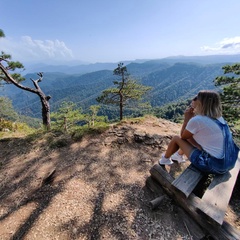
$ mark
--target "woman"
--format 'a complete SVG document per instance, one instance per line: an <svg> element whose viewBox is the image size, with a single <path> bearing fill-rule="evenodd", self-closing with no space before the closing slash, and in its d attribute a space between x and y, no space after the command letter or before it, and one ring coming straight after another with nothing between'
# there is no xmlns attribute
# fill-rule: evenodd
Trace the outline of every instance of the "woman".
<svg viewBox="0 0 240 240"><path fill-rule="evenodd" d="M173 163L170 156L180 148L195 167L204 172L222 174L234 167L238 154L239 150L234 143L228 127L222 116L222 110L219 93L212 91L202 90L198 94L195 101L195 109L189 107L184 114L184 122L181 131L181 136L175 136L169 144L166 152L158 162L162 165L169 165ZM192 139L196 142L193 144L189 139ZM226 147L229 151L224 151Z"/></svg>
<svg viewBox="0 0 240 240"><path fill-rule="evenodd" d="M180 148L178 151L174 153L171 157L171 160L175 161L179 163L183 163L186 162L184 158L183 157L184 153ZM195 106L196 108L196 103L197 97L194 97L191 102L190 107L189 105L189 110L194 112ZM195 142L194 143L193 137L192 139L188 139L189 143L190 142L193 146Z"/></svg>

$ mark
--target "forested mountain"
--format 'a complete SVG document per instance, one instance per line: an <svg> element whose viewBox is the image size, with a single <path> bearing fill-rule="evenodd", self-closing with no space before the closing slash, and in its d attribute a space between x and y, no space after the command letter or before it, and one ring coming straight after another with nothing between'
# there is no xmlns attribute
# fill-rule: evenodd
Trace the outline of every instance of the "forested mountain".
<svg viewBox="0 0 240 240"><path fill-rule="evenodd" d="M202 89L215 89L213 81L215 78L223 73L222 68L227 62L211 64L199 64L200 60L203 62L212 62L208 58L199 57L198 61L190 63L190 60L196 60L194 57L190 58L181 58L186 61L174 63L180 58L171 59L153 60L142 62L133 62L126 65L129 74L133 77L138 79L141 84L153 87L144 100L151 102L152 107L158 107L170 102L174 103L191 98L195 94ZM71 101L75 103L80 107L85 109L94 104L98 104L96 100L103 90L113 86L113 80L116 80L116 76L113 75L113 69L118 65L112 66L112 69L89 72L85 74L81 74L82 69L79 69L79 74L69 74L58 72L48 72L44 73L43 81L39 84L46 95L51 95L51 110L55 111L59 106L62 101ZM0 89L0 95L9 97L12 101L15 108L19 113L34 117L41 117L41 105L37 96L31 93L19 89L14 86L9 85L5 85L3 89ZM35 72L24 76L27 80L22 83L32 87L32 82L30 78L34 79L38 78Z"/></svg>
<svg viewBox="0 0 240 240"><path fill-rule="evenodd" d="M168 68L158 71L152 73L142 79L142 84L152 86L153 88L148 98L151 103L152 107L160 106L170 102L175 102L186 99L190 98L200 90L205 89L214 89L215 87L213 81L216 76L222 75L221 64L207 65L203 66L201 65L180 63L176 63L176 64Z"/></svg>
<svg viewBox="0 0 240 240"><path fill-rule="evenodd" d="M96 71L105 70L112 70L117 67L118 62L114 63L93 63L91 64L82 62L78 63L75 61L73 62L69 62L65 65L48 65L43 63L35 64L23 64L26 68L26 73L39 72L39 71L44 72L59 72L69 74L83 74ZM131 63L144 63L144 66L149 65L166 64L173 65L180 62L183 63L191 63L206 64L227 63L240 62L240 54L236 54L234 55L220 55L198 56L175 56L152 60L143 59L139 59L132 61L122 61L125 65L129 65Z"/></svg>
<svg viewBox="0 0 240 240"><path fill-rule="evenodd" d="M112 85L113 77L112 71L108 70L99 71L78 76L76 75L69 75L57 73L45 73L44 76L43 81L39 84L42 89L46 95L50 95L52 98L50 101L52 111L56 110L59 106L62 101L71 101L77 103L78 106L84 108L96 103L96 97L105 89ZM41 105L37 96L26 91L22 91L21 89L16 89L16 87L11 85L6 85L2 93L5 96L9 96L12 100L13 105L18 112L22 114L28 115L34 117L41 117ZM28 79L32 78L36 78L36 74L27 74L25 77L27 79L23 84L30 85L33 83Z"/></svg>

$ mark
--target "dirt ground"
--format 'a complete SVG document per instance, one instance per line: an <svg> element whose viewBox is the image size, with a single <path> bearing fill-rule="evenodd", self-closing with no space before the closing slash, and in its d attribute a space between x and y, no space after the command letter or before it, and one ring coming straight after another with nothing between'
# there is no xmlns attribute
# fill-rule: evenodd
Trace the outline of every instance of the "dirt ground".
<svg viewBox="0 0 240 240"><path fill-rule="evenodd" d="M201 229L197 235L192 234L189 222L181 220L188 217L172 199L165 197L160 206L153 211L150 207L149 202L157 197L146 185L146 180L150 175L149 170L157 162L172 136L179 133L180 125L148 116L144 121L129 121L112 127L104 133L87 136L78 141L74 141L69 137L63 137L55 133L49 133L37 139L29 137L28 138L0 139L0 240L10 239L41 240L105 239L110 240L119 239L124 240L173 239L212 239L203 236ZM240 230L239 189L238 182L226 215L226 220ZM189 164L187 162L182 164L174 163L171 174L175 177ZM141 136L147 136L149 141L141 141ZM54 170L53 178L45 178Z"/></svg>

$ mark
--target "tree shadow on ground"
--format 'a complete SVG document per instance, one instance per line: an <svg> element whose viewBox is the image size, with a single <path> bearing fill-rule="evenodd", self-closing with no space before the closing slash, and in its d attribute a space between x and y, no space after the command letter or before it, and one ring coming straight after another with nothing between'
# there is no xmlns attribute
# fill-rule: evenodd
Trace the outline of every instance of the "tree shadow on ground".
<svg viewBox="0 0 240 240"><path fill-rule="evenodd" d="M18 154L19 146L19 139L11 141L11 149L6 150L10 145L4 146L4 160L1 170L0 201L1 203L0 228L5 228L3 232L7 240L9 235L13 239L24 239L35 225L39 223L40 216L49 209L58 195L66 191L67 185L71 180L80 180L96 189L96 194L93 200L92 218L89 222L81 223L79 230L73 229L73 233L68 233L66 225L74 225L81 215L76 214L62 225L59 223L59 229L65 229L70 240L74 236L78 236L78 231L90 239L98 239L102 233L98 230L103 225L107 228L112 235L117 235L127 239L127 230L124 234L121 229L111 231L111 228L116 226L128 217L120 214L119 209L121 202L115 206L117 208L102 212L101 207L105 194L116 194L120 191L127 192L137 186L140 188L142 180L146 174L146 167L149 163L142 162L137 159L138 155L138 148L130 157L128 153L134 149L130 147L126 152L126 147L115 145L116 146L103 147L106 152L101 154L103 143L94 141L73 143L66 147L54 149L49 148L48 142L42 143L36 147L33 143L21 149L22 154ZM34 208L29 210L27 214L22 218L16 219L14 226L8 232L5 227L10 225L16 214L33 202ZM42 181L49 171L56 168L56 176L52 184L42 185ZM131 181L136 181L136 184L126 183L128 173L136 174ZM28 148L36 149L35 155ZM102 215L106 217L106 221L103 220ZM140 181L138 175L142 176ZM107 187L111 187L111 192Z"/></svg>
<svg viewBox="0 0 240 240"><path fill-rule="evenodd" d="M0 232L3 233L2 239L34 239L34 231L37 231L39 239L51 239L47 234L57 237L57 235L65 239L110 239L145 239L158 238L173 239L177 236L187 238L187 232L183 225L178 226L180 221L179 217L171 199L166 198L163 202L158 211L151 211L148 202L157 196L144 185L150 169L159 158L159 149L137 143L125 142L120 144L115 142L107 146L99 135L87 137L78 142L70 142L67 146L51 148L49 140L38 143L34 140L25 146L21 149L22 154L16 154L19 149L18 142L11 142L11 150L7 144L1 145L0 159L3 159L0 171ZM55 177L51 183L43 185L43 180L52 169L56 169ZM174 177L183 169L185 165L175 164L169 170ZM24 216L19 216L23 208L28 208ZM53 225L47 229L47 224ZM50 216L45 216L48 211ZM30 203L33 208L28 207Z"/></svg>

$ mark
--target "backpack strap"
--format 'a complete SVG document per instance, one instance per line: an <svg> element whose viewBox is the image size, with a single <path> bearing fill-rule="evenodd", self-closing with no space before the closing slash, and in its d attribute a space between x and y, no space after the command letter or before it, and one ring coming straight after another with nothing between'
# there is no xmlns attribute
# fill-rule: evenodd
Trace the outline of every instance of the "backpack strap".
<svg viewBox="0 0 240 240"><path fill-rule="evenodd" d="M223 163L225 169L228 170L232 169L234 166L238 157L239 149L237 145L235 143L232 137L232 134L228 125L224 119L225 124L221 122L217 119L213 119L211 118L220 128L222 130L224 139L224 147L223 145L224 157L223 155L224 165Z"/></svg>

